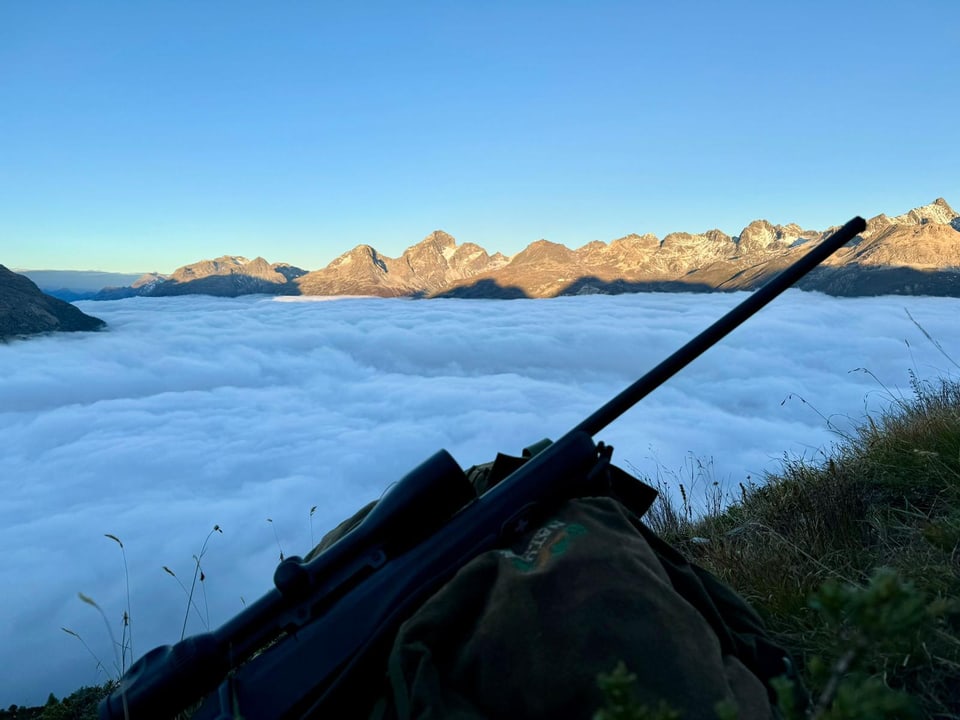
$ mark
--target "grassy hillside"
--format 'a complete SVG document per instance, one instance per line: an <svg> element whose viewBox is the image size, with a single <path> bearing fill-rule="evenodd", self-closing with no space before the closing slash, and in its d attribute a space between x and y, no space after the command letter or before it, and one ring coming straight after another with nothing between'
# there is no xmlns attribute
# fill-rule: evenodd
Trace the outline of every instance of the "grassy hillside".
<svg viewBox="0 0 960 720"><path fill-rule="evenodd" d="M725 489L707 483L707 515L696 517L691 487L681 486L682 506L660 499L645 519L663 537L739 591L763 616L772 632L791 650L812 697L811 716L819 718L960 718L960 445L960 384L945 381L935 385L913 382L914 398L896 402L887 414L871 419L818 464L786 462L781 473L753 486L741 486L732 505L724 502ZM53 697L45 708L0 712L0 718L94 718L97 692L87 688L59 703ZM651 715L627 711L597 715L607 718L645 718Z"/></svg>
<svg viewBox="0 0 960 720"><path fill-rule="evenodd" d="M659 502L646 519L659 534L742 593L763 616L769 628L794 654L820 717L960 717L960 383L926 384L913 381L914 398L896 402L886 414L869 420L820 463L786 462L781 473L754 487L740 486L738 501L721 511L722 489L708 483L707 501L714 511L695 519L688 488L682 488L683 506ZM840 704L860 702L861 712L846 713Z"/></svg>

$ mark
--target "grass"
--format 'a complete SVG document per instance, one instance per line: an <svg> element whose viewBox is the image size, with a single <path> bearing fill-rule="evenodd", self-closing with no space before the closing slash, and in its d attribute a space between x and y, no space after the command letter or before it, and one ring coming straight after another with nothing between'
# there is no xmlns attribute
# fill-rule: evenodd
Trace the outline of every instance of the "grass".
<svg viewBox="0 0 960 720"><path fill-rule="evenodd" d="M742 486L735 502L720 509L721 488L708 482L708 504L715 509L699 517L693 512L686 488L678 504L671 503L667 492L645 519L658 534L739 591L762 615L773 634L795 655L820 717L848 717L828 713L856 692L911 700L887 713L851 716L960 718L960 497L960 384L953 382L923 383L912 377L913 398L897 398L888 412L870 419L822 462L789 461L761 484Z"/></svg>
<svg viewBox="0 0 960 720"><path fill-rule="evenodd" d="M786 461L780 473L730 492L711 478L711 466L691 459L678 504L665 492L647 515L646 522L666 540L740 592L764 618L770 631L792 652L812 699L810 717L819 719L919 717L960 719L960 490L960 384L950 381L923 383L913 377L911 398L896 398L887 412L869 419L821 462ZM628 699L629 671L623 668L604 680L613 710L605 710L605 718L671 718L671 709L630 710ZM92 717L95 689L85 688L63 701L17 714L0 710L0 718ZM721 708L721 718L736 716ZM803 717L787 710L786 718Z"/></svg>
<svg viewBox="0 0 960 720"><path fill-rule="evenodd" d="M115 637L108 618L100 606L90 597L79 592L80 600L94 608L102 617L113 648L115 656L112 676L107 670L106 664L94 653L81 635L70 628L60 628L67 634L75 638L92 657L98 670L102 670L109 679L103 685L83 687L61 700L50 694L45 705L33 707L12 705L5 710L0 709L0 720L96 720L99 701L111 692L136 657L133 649L129 575L124 544L116 535L108 533L104 536L118 545L122 554L126 596L126 601L121 620L122 633L119 642ZM184 639L191 608L202 623L205 629L209 629L209 612L206 601L205 576L202 565L210 540L216 532L222 534L222 528L217 524L208 532L198 554L193 555L193 575L189 589L169 566L162 566L162 570L175 579L186 596L186 611L179 638ZM204 612L197 606L196 597L198 582L204 601Z"/></svg>

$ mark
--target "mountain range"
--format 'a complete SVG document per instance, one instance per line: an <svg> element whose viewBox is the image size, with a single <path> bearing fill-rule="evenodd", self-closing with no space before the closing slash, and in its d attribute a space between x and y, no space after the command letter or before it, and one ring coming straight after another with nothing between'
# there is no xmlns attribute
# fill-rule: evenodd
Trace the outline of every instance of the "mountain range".
<svg viewBox="0 0 960 720"><path fill-rule="evenodd" d="M754 289L837 228L816 230L755 220L734 237L715 229L695 234L675 231L660 239L651 234L626 236L607 243L596 240L574 250L546 240L538 240L510 258L472 243L458 244L452 236L438 229L396 258L387 257L370 245L358 245L322 269L310 272L286 263L269 263L260 257L253 260L231 255L183 266L169 276L147 274L128 286L107 288L93 295L94 299L200 293L227 297L254 293L310 295L357 295L391 297L472 297L485 298L552 297L560 295L652 291L725 291ZM799 283L800 288L838 295L914 294L960 296L960 216L942 197L931 203L892 218L882 214L869 219L866 230Z"/></svg>

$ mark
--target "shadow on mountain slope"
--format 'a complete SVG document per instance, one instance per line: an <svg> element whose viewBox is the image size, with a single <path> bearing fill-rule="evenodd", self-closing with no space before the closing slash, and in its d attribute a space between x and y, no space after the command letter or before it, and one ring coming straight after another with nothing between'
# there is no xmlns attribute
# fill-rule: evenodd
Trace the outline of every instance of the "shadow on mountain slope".
<svg viewBox="0 0 960 720"><path fill-rule="evenodd" d="M849 297L896 295L960 297L960 270L948 269L925 270L903 267L851 265L837 267L818 267L796 284L800 289L818 291L834 296Z"/></svg>
<svg viewBox="0 0 960 720"><path fill-rule="evenodd" d="M960 270L948 269L935 269L925 270L905 267L850 265L818 267L796 284L797 288L808 291L816 291L839 297L859 297L891 295L960 297ZM558 295L576 295L600 293L611 294L651 292L679 292L696 293L750 291L755 290L774 277L783 269L783 265L770 263L744 269L723 280L720 275L691 273L684 279L657 281L602 280L592 276L581 277L560 289Z"/></svg>
<svg viewBox="0 0 960 720"><path fill-rule="evenodd" d="M502 285L497 281L492 279L481 279L470 284L450 288L429 297L425 292L412 293L411 296L415 298L435 297L446 298L478 298L501 299L523 299L531 297L527 292L518 286Z"/></svg>
<svg viewBox="0 0 960 720"><path fill-rule="evenodd" d="M595 276L582 276L563 287L559 290L558 295L616 294L631 293L668 292L703 293L716 291L714 287L706 283L682 279L670 280L632 281L619 278L611 280L603 280Z"/></svg>

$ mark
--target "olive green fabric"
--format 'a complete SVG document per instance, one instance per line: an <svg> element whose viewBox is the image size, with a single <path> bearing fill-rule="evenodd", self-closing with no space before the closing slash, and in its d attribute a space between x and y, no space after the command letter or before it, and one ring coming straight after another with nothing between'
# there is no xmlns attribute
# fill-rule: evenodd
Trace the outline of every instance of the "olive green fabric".
<svg viewBox="0 0 960 720"><path fill-rule="evenodd" d="M388 669L390 692L380 710L385 718L590 718L603 702L595 676L612 670L620 660L638 677L638 700L654 708L662 699L683 713L684 719L715 718L714 705L723 699L735 703L742 718L772 718L767 689L736 655L724 652L723 644L698 608L677 592L668 572L624 506L611 498L591 498L568 501L551 519L508 550L487 552L468 564L402 625L391 651Z"/></svg>
<svg viewBox="0 0 960 720"><path fill-rule="evenodd" d="M758 616L735 592L702 569L691 564L639 521L656 493L610 465L612 496L572 499L560 506L549 520L530 531L509 548L486 552L467 564L402 624L393 642L374 718L590 718L604 703L595 677L613 670L620 660L637 676L637 699L653 708L663 700L681 712L684 720L716 717L714 707L719 700L733 702L743 720L774 717L768 680L784 673L786 652L769 639ZM473 468L468 473L479 494L487 490L525 461L502 455L493 463ZM329 533L311 555L329 546L363 519L372 503ZM371 692L379 685L370 677Z"/></svg>

